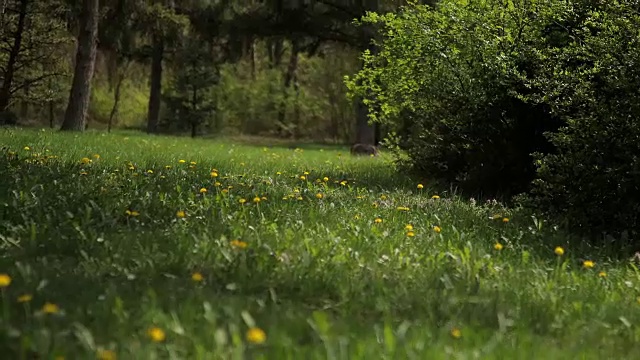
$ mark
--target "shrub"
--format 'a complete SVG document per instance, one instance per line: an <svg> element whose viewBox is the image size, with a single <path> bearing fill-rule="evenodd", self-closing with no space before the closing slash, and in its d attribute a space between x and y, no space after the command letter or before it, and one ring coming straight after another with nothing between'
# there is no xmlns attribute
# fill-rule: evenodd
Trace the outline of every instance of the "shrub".
<svg viewBox="0 0 640 360"><path fill-rule="evenodd" d="M406 6L399 14L369 15L364 21L382 24L384 37L375 56L364 53L365 68L347 83L353 95L370 95L371 120L392 125L402 137L402 147L409 153L409 167L422 175L456 184L463 190L487 195L514 194L527 189L535 174L531 153L536 151L549 152L550 146L543 133L558 128L559 122L546 111L544 104L525 101L520 95L529 91L526 87L527 73L533 67L531 47L544 25L544 13L554 10L547 0L532 5L496 0L464 3L460 1L444 0L435 8L417 5Z"/></svg>

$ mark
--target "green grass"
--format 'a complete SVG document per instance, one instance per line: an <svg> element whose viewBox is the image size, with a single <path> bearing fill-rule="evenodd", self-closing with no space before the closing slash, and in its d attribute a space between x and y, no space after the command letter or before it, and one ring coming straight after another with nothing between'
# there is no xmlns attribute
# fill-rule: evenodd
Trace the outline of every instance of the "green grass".
<svg viewBox="0 0 640 360"><path fill-rule="evenodd" d="M565 235L544 223L490 202L482 204L441 191L437 200L426 179L422 190L417 188L418 181L396 173L387 158L351 158L346 149L316 147L303 149L241 145L227 141L145 136L133 133L106 134L91 132L82 135L32 130L0 130L0 179L0 274L8 274L13 281L1 290L0 354L11 359L51 358L87 359L116 354L118 359L221 359L240 358L301 359L569 359L634 358L639 351L640 329L640 271L629 261L609 258L608 251L570 245ZM268 338L261 344L250 343L245 336L250 326L262 329ZM165 341L155 342L146 333L151 326L164 330ZM43 305L48 302L60 308L55 314L43 314ZM564 246L565 255L555 256L554 246ZM17 301L22 294L32 294L30 302ZM584 268L583 260L595 261L595 268ZM196 271L204 280L191 280ZM407 236L409 223L415 236Z"/></svg>

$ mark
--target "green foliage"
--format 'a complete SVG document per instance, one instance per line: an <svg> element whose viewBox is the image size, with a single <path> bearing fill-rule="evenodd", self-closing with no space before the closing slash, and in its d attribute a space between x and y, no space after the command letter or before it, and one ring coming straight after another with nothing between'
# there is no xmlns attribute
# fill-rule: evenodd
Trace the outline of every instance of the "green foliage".
<svg viewBox="0 0 640 360"><path fill-rule="evenodd" d="M195 34L183 38L183 43L176 50L175 66L169 90L163 95L166 106L165 119L169 127L184 129L185 125L191 130L192 136L196 135L199 127L213 118L216 106L216 100L214 90L219 81L219 66L213 58L211 48Z"/></svg>
<svg viewBox="0 0 640 360"><path fill-rule="evenodd" d="M243 358L290 359L374 359L525 358L566 359L634 358L638 352L640 271L628 261L610 261L608 252L566 245L566 236L540 220L523 217L495 202L477 203L442 192L436 200L428 183L423 189L379 159L349 157L346 148L295 149L242 145L231 142L89 131L81 136L51 131L1 130L0 176L3 180L0 201L0 349L5 359L36 358L102 359L108 349L120 359L220 359ZM266 343L253 345L245 336L252 325L265 330ZM146 331L153 326L165 331L165 340L155 344ZM563 256L554 256L554 248L540 245L543 239L565 247ZM43 312L45 303L58 305L58 313ZM594 268L585 268L583 260L595 261Z"/></svg>
<svg viewBox="0 0 640 360"><path fill-rule="evenodd" d="M534 94L528 100L547 106L551 113L564 121L562 129L549 135L557 150L554 154L538 153L538 179L535 183L533 198L535 206L549 216L557 218L582 234L596 236L605 233L616 236L624 235L628 239L637 240L640 223L640 158L640 65L640 19L637 2L630 1L596 3L584 2L577 6L566 6L557 9L549 16L557 26L553 37L541 38L541 45L535 53L536 76L528 83Z"/></svg>

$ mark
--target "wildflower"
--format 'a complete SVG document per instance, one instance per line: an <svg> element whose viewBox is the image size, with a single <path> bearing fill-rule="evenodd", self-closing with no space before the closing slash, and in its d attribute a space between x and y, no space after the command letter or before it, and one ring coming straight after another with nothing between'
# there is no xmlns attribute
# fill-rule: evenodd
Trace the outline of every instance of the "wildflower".
<svg viewBox="0 0 640 360"><path fill-rule="evenodd" d="M433 195L432 198L433 199L438 200L436 199L440 199L440 196L436 195Z"/></svg>
<svg viewBox="0 0 640 360"><path fill-rule="evenodd" d="M164 341L166 337L164 331L158 327L152 327L148 329L147 333L151 340L155 342L160 342Z"/></svg>
<svg viewBox="0 0 640 360"><path fill-rule="evenodd" d="M261 199L260 197L255 197L253 200L254 203L260 203Z"/></svg>
<svg viewBox="0 0 640 360"><path fill-rule="evenodd" d="M125 214L129 216L136 217L140 215L141 214L137 211L126 210L125 213Z"/></svg>
<svg viewBox="0 0 640 360"><path fill-rule="evenodd" d="M93 157L94 158L97 160L98 158L99 160L101 156L98 154L94 154Z"/></svg>
<svg viewBox="0 0 640 360"><path fill-rule="evenodd" d="M302 196L298 196L297 199L297 200L302 201L303 199L303 197Z"/></svg>
<svg viewBox="0 0 640 360"><path fill-rule="evenodd" d="M245 242L240 240L232 240L230 243L231 246L237 248L243 249L247 247L249 245Z"/></svg>
<svg viewBox="0 0 640 360"><path fill-rule="evenodd" d="M373 208L378 208L379 204L377 202L373 202L372 205Z"/></svg>
<svg viewBox="0 0 640 360"><path fill-rule="evenodd" d="M457 339L461 338L462 334L460 329L456 328L453 328L450 333L453 338Z"/></svg>
<svg viewBox="0 0 640 360"><path fill-rule="evenodd" d="M226 194L227 193L230 191L227 189L222 189L222 191L221 192Z"/></svg>
<svg viewBox="0 0 640 360"><path fill-rule="evenodd" d="M178 162L181 164L187 163L186 162L186 161L182 159L181 158Z"/></svg>
<svg viewBox="0 0 640 360"><path fill-rule="evenodd" d="M306 177L303 175L299 177L301 181L302 180L306 180Z"/></svg>
<svg viewBox="0 0 640 360"><path fill-rule="evenodd" d="M503 223L507 223L511 220L509 218L505 217L502 219Z"/></svg>
<svg viewBox="0 0 640 360"><path fill-rule="evenodd" d="M328 182L329 180L329 178L325 176L322 180L325 182Z"/></svg>
<svg viewBox="0 0 640 360"><path fill-rule="evenodd" d="M406 234L407 237L414 237L415 235L416 234L412 231L408 231Z"/></svg>
<svg viewBox="0 0 640 360"><path fill-rule="evenodd" d="M210 176L213 178L215 178L219 176L217 172L213 171L210 173Z"/></svg>
<svg viewBox="0 0 640 360"><path fill-rule="evenodd" d="M412 231L414 228L412 224L408 224L405 226L405 230L410 231Z"/></svg>
<svg viewBox="0 0 640 360"><path fill-rule="evenodd" d="M216 181L214 184L214 186L219 187L221 186L221 183Z"/></svg>
<svg viewBox="0 0 640 360"><path fill-rule="evenodd" d="M10 276L9 275L5 273L1 273L0 276L0 288L4 288L9 286L10 285L12 280Z"/></svg>
<svg viewBox="0 0 640 360"><path fill-rule="evenodd" d="M170 165L166 165L165 168L166 169L168 170L172 168L171 167Z"/></svg>
<svg viewBox="0 0 640 360"><path fill-rule="evenodd" d="M31 150L29 146L25 146L24 149L24 150L29 151Z"/></svg>
<svg viewBox="0 0 640 360"><path fill-rule="evenodd" d="M263 201L264 201L268 200L266 196L262 196L261 199Z"/></svg>
<svg viewBox="0 0 640 360"><path fill-rule="evenodd" d="M203 276L202 274L198 272L194 272L191 277L191 279L195 282L199 282L203 281Z"/></svg>
<svg viewBox="0 0 640 360"><path fill-rule="evenodd" d="M247 200L243 198L241 198L240 200L239 198L239 203L242 204L246 203Z"/></svg>
<svg viewBox="0 0 640 360"><path fill-rule="evenodd" d="M345 186L347 185L347 181L345 180L344 180L340 182L340 185Z"/></svg>
<svg viewBox="0 0 640 360"><path fill-rule="evenodd" d="M417 187L419 189L423 189L424 188L423 184L418 184Z"/></svg>
<svg viewBox="0 0 640 360"><path fill-rule="evenodd" d="M440 233L441 231L441 227L437 226L434 226L433 229L436 233Z"/></svg>
<svg viewBox="0 0 640 360"><path fill-rule="evenodd" d="M18 297L17 300L20 303L24 303L29 302L32 300L33 296L30 294L23 294Z"/></svg>
<svg viewBox="0 0 640 360"><path fill-rule="evenodd" d="M583 266L586 268L593 268L595 265L596 264L592 261L590 260L586 260L583 262Z"/></svg>
<svg viewBox="0 0 640 360"><path fill-rule="evenodd" d="M110 350L103 349L99 349L97 352L97 358L100 360L116 360L116 355L114 351Z"/></svg>
<svg viewBox="0 0 640 360"><path fill-rule="evenodd" d="M206 194L207 193L207 189L203 187L204 188L202 188L198 191L202 194Z"/></svg>
<svg viewBox="0 0 640 360"><path fill-rule="evenodd" d="M401 211L409 211L410 209L408 207L400 206L396 208L398 209L396 210Z"/></svg>
<svg viewBox="0 0 640 360"><path fill-rule="evenodd" d="M501 243L497 242L494 246L494 249L498 251L502 250L503 249L503 245Z"/></svg>
<svg viewBox="0 0 640 360"><path fill-rule="evenodd" d="M382 200L386 200L387 198L387 196L383 194L383 195L380 196L381 201Z"/></svg>
<svg viewBox="0 0 640 360"><path fill-rule="evenodd" d="M607 273L603 271L599 272L598 276L602 278L606 278L607 277Z"/></svg>
<svg viewBox="0 0 640 360"><path fill-rule="evenodd" d="M247 331L246 336L247 341L254 344L261 344L265 342L266 340L266 336L265 332L261 329L256 327L252 327Z"/></svg>
<svg viewBox="0 0 640 360"><path fill-rule="evenodd" d="M196 164L196 162L192 161L190 163L191 166L195 166Z"/></svg>
<svg viewBox="0 0 640 360"><path fill-rule="evenodd" d="M375 218L374 222L377 224L381 223L384 221L380 218Z"/></svg>
<svg viewBox="0 0 640 360"><path fill-rule="evenodd" d="M283 174L279 171L275 173L277 174L275 175L281 175Z"/></svg>
<svg viewBox="0 0 640 360"><path fill-rule="evenodd" d="M81 171L80 174L81 176L85 176L89 174L85 171Z"/></svg>
<svg viewBox="0 0 640 360"><path fill-rule="evenodd" d="M494 215L489 218L495 220L502 218L502 215L498 214L494 214Z"/></svg>
<svg viewBox="0 0 640 360"><path fill-rule="evenodd" d="M54 314L59 312L59 308L58 305L51 303L48 302L44 304L42 308L42 311L47 314Z"/></svg>
<svg viewBox="0 0 640 360"><path fill-rule="evenodd" d="M554 249L554 253L558 256L560 256L564 255L564 249L561 247L559 246Z"/></svg>
<svg viewBox="0 0 640 360"><path fill-rule="evenodd" d="M81 163L84 164L88 164L92 162L92 160L86 157L84 157L81 159Z"/></svg>
<svg viewBox="0 0 640 360"><path fill-rule="evenodd" d="M303 173L304 175L308 175L311 174L307 171L304 171Z"/></svg>
<svg viewBox="0 0 640 360"><path fill-rule="evenodd" d="M186 216L186 215L185 211L181 210L179 210L176 212L176 216L179 218L185 218Z"/></svg>
<svg viewBox="0 0 640 360"><path fill-rule="evenodd" d="M318 199L322 199L323 198L323 194L322 193L318 193L314 196Z"/></svg>

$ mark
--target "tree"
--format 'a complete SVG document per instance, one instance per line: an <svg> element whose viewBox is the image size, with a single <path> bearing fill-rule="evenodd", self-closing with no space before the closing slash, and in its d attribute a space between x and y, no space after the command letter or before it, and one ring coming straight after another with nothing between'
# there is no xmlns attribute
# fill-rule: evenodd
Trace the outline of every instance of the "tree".
<svg viewBox="0 0 640 360"><path fill-rule="evenodd" d="M77 40L77 49L75 61L75 67L70 95L61 130L66 131L83 131L85 128L85 123L90 100L91 82L94 72L97 49L97 43L99 16L99 0L83 0L82 7L80 14L80 25Z"/></svg>
<svg viewBox="0 0 640 360"><path fill-rule="evenodd" d="M42 102L49 100L48 90L50 84L59 82L66 75L65 52L70 38L66 33L65 27L60 15L65 11L65 7L58 1L13 0L4 2L4 9L0 34L2 38L2 43L0 47L0 113L5 113L18 97L22 102L24 111L28 102Z"/></svg>

